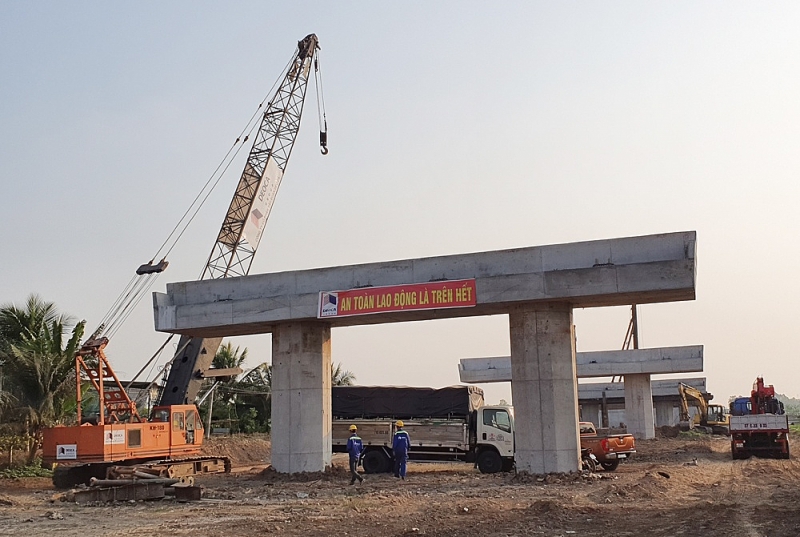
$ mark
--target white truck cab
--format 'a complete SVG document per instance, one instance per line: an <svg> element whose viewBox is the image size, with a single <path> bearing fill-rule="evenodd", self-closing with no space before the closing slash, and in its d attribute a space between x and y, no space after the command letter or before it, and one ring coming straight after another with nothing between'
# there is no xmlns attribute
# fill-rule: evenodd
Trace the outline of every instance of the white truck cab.
<svg viewBox="0 0 800 537"><path fill-rule="evenodd" d="M476 426L477 438L476 446L477 454L476 464L482 473L494 473L502 470L507 471L513 467L514 455L514 439L515 435L513 407L505 406L486 406L477 410L478 417Z"/></svg>

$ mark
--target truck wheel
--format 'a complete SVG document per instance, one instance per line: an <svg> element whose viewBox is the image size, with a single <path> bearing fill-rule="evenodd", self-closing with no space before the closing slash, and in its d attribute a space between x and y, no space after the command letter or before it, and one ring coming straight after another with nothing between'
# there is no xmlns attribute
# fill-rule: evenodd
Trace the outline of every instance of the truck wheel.
<svg viewBox="0 0 800 537"><path fill-rule="evenodd" d="M382 451L373 450L366 453L364 456L362 464L365 473L369 474L384 473L389 471L390 464L390 460Z"/></svg>
<svg viewBox="0 0 800 537"><path fill-rule="evenodd" d="M502 460L499 454L492 450L486 450L481 452L477 459L477 466L481 473L498 473L502 468Z"/></svg>
<svg viewBox="0 0 800 537"><path fill-rule="evenodd" d="M618 468L619 464L619 460L615 460L611 461L601 462L601 465L604 470L609 471L614 471Z"/></svg>

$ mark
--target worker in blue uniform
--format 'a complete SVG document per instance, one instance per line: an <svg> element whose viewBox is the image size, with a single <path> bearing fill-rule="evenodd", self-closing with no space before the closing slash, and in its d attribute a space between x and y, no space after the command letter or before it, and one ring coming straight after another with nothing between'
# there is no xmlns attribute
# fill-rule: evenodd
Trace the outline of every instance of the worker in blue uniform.
<svg viewBox="0 0 800 537"><path fill-rule="evenodd" d="M394 435L392 447L395 461L394 468L394 476L405 480L408 456L408 452L410 448L410 438L407 432L403 429L404 424L400 419L395 424L397 429Z"/></svg>
<svg viewBox="0 0 800 537"><path fill-rule="evenodd" d="M357 471L363 449L363 444L361 439L357 433L357 426L352 424L349 428L351 434L348 439L346 449L349 455L349 462L351 477L350 485L354 484L356 480L363 483L364 479Z"/></svg>

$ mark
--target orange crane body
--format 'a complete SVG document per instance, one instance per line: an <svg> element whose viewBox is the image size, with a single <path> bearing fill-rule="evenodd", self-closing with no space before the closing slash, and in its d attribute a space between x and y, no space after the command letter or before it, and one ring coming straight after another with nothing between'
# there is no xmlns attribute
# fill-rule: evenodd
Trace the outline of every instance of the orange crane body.
<svg viewBox="0 0 800 537"><path fill-rule="evenodd" d="M152 421L128 423L123 422L100 425L87 424L72 426L58 426L45 430L43 445L43 462L49 464L61 464L73 462L79 459L81 463L110 463L134 460L149 460L155 458L178 458L199 456L204 436L204 430L195 405L175 405L168 407L155 407Z"/></svg>

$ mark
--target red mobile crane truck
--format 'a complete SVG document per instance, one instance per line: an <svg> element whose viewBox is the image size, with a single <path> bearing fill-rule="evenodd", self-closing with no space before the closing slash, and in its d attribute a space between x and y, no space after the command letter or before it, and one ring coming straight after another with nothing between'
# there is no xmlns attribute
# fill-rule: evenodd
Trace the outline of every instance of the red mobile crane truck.
<svg viewBox="0 0 800 537"><path fill-rule="evenodd" d="M763 378L759 377L755 381L750 397L737 398L730 405L731 414L730 419L731 449L733 459L746 459L753 455L786 459L790 458L789 443L789 431L788 418L784 412L783 404L775 397L775 391L773 385L765 386Z"/></svg>

